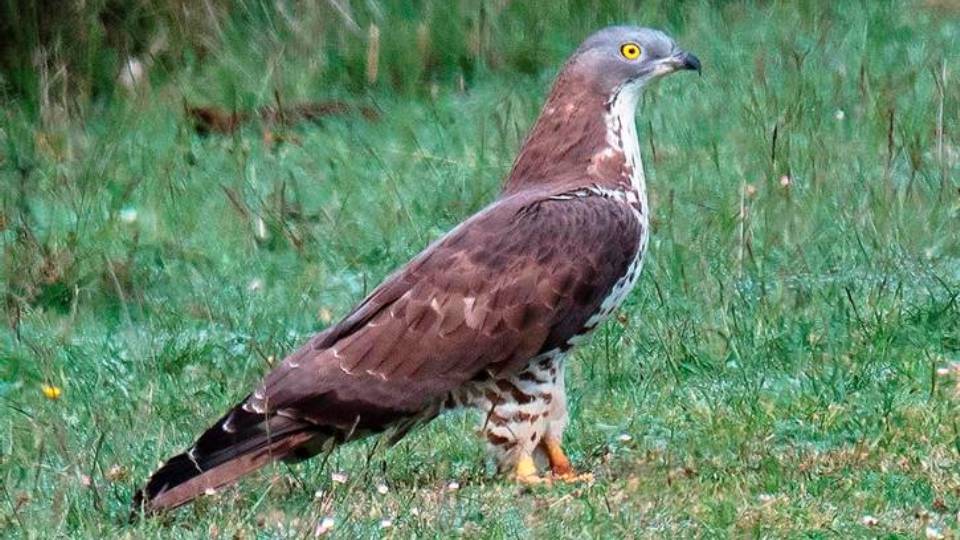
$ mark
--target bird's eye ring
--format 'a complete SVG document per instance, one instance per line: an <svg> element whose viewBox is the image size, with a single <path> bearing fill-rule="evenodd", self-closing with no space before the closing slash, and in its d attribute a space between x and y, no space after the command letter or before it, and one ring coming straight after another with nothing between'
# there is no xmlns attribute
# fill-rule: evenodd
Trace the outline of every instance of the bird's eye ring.
<svg viewBox="0 0 960 540"><path fill-rule="evenodd" d="M621 55L625 58L630 60L634 60L638 58L641 54L641 48L636 43L628 42L621 45L620 50Z"/></svg>

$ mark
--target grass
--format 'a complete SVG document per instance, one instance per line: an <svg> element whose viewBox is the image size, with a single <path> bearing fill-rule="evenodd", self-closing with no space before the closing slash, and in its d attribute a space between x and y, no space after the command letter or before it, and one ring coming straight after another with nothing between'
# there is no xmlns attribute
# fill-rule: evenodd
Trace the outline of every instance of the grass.
<svg viewBox="0 0 960 540"><path fill-rule="evenodd" d="M0 241L6 322L0 340L0 532L9 537L310 537L327 516L340 537L694 536L907 537L960 534L960 190L960 94L957 79L960 12L953 2L884 2L830 4L765 2L656 4L640 10L602 2L602 17L543 15L538 64L479 62L461 93L459 78L409 70L364 88L362 66L324 86L306 44L280 31L271 50L227 27L221 49L130 94L70 107L62 122L10 100L0 119ZM326 464L277 465L231 489L164 518L128 523L129 497L161 460L182 449L278 359L345 312L384 276L459 221L492 200L558 64L587 32L607 20L639 21L668 29L704 62L704 78L676 75L648 92L638 117L656 224L642 280L614 321L606 323L568 366L572 421L567 444L576 465L597 475L595 484L525 491L493 475L469 414L447 415L386 451L371 440L341 448ZM337 97L380 108L379 122L351 116L277 130L271 144L255 124L229 136L198 137L182 113L182 101L217 103L226 108L271 104L276 88L293 99ZM531 10L498 18L502 58L517 58ZM382 45L397 62L416 62L413 41L394 40L385 21ZM44 383L63 389L58 400L43 396ZM266 50L284 51L264 67Z"/></svg>

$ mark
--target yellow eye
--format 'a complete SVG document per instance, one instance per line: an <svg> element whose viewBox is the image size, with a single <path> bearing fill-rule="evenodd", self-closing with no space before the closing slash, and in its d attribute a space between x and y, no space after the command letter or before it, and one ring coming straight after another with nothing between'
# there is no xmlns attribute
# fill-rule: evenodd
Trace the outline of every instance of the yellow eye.
<svg viewBox="0 0 960 540"><path fill-rule="evenodd" d="M641 48L636 43L629 42L622 45L620 49L622 56L630 60L635 60L640 56L641 52Z"/></svg>

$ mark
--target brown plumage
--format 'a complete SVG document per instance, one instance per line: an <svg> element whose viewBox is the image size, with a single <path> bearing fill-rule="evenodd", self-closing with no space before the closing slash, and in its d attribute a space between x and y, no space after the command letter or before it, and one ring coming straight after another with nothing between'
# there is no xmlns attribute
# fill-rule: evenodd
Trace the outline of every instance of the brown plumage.
<svg viewBox="0 0 960 540"><path fill-rule="evenodd" d="M268 374L256 390L205 432L190 450L169 460L136 496L134 506L151 511L174 508L209 490L222 486L274 459L300 459L358 437L389 430L394 441L417 424L431 419L448 407L471 406L482 409L484 435L504 468L512 468L519 481L539 481L531 456L543 451L556 476L575 478L560 445L566 423L563 354L615 310L636 280L646 242L648 218L633 117L640 86L672 70L700 67L695 58L679 51L667 36L652 30L614 26L594 35L576 52L560 74L541 115L524 144L499 199L452 230L388 278L339 323L317 335ZM636 59L618 56L622 43L637 43L647 55Z"/></svg>

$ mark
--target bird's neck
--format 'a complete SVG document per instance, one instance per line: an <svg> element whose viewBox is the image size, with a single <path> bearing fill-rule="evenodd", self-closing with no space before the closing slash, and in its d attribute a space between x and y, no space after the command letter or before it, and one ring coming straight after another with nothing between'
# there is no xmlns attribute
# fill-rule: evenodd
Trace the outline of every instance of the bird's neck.
<svg viewBox="0 0 960 540"><path fill-rule="evenodd" d="M561 78L556 84L541 113L520 151L504 187L503 194L511 194L526 189L541 187L563 187L576 188L596 185L604 189L630 190L643 197L645 190L644 176L636 128L635 113L641 88L637 86L625 87L611 95L604 95Z"/></svg>

